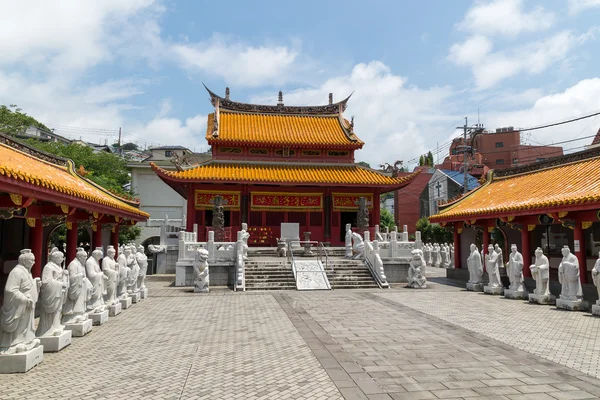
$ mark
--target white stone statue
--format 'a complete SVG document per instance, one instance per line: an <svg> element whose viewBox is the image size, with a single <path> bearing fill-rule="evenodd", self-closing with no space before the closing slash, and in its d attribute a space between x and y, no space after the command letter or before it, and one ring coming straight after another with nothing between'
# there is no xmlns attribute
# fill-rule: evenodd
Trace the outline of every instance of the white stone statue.
<svg viewBox="0 0 600 400"><path fill-rule="evenodd" d="M546 296L550 295L549 286L549 262L548 258L544 255L542 250L539 246L535 251L535 263L529 267L533 278L536 282L536 286L534 290L534 294L542 296Z"/></svg>
<svg viewBox="0 0 600 400"><path fill-rule="evenodd" d="M497 260L498 266L499 268L503 268L505 267L503 258L503 254L502 250L498 244L495 244L494 249L494 250L498 256Z"/></svg>
<svg viewBox="0 0 600 400"><path fill-rule="evenodd" d="M508 264L507 273L510 283L509 289L515 291L524 291L523 282L523 270L524 262L523 257L520 252L517 251L517 245L512 243L511 248L511 252L509 255L509 260Z"/></svg>
<svg viewBox="0 0 600 400"><path fill-rule="evenodd" d="M139 273L137 281L139 291L145 289L145 279L147 271L148 263L148 258L145 254L143 245L138 245L138 251L136 254L136 260L139 266Z"/></svg>
<svg viewBox="0 0 600 400"><path fill-rule="evenodd" d="M59 336L64 330L64 325L61 325L62 309L63 303L66 299L67 289L69 286L69 272L61 267L64 257L63 253L54 248L50 254L50 261L43 267L41 289L38 304L37 302L40 317L38 326L36 332L36 336Z"/></svg>
<svg viewBox="0 0 600 400"><path fill-rule="evenodd" d="M107 279L106 280L106 290L105 305L111 306L119 302L116 297L117 289L118 275L117 264L115 260L116 251L112 245L108 245L106 252L107 254L102 260L102 270Z"/></svg>
<svg viewBox="0 0 600 400"><path fill-rule="evenodd" d="M90 298L93 290L92 285L86 276L86 270L85 266L87 254L83 248L79 247L76 253L76 258L71 261L68 266L69 278L69 285L65 302L63 306L62 319L62 324L75 323L79 323L87 320L88 316L86 312L87 308L86 303Z"/></svg>
<svg viewBox="0 0 600 400"><path fill-rule="evenodd" d="M447 244L441 244L440 249L440 266L443 268L448 268L449 264L449 253L448 249Z"/></svg>
<svg viewBox="0 0 600 400"><path fill-rule="evenodd" d="M127 259L127 265L130 271L129 277L127 285L127 289L128 293L136 293L139 291L138 284L138 279L140 271L140 268L137 262L136 255L136 249L135 245L130 245L125 247L128 249L128 253L126 253Z"/></svg>
<svg viewBox="0 0 600 400"><path fill-rule="evenodd" d="M130 268L128 266L128 259L131 255L131 250L127 247L121 246L118 258L117 257L118 272L117 295L119 299L125 300L129 297L127 291L127 286L131 272Z"/></svg>
<svg viewBox="0 0 600 400"><path fill-rule="evenodd" d="M102 247L97 247L92 253L92 255L86 260L86 274L92 286L92 293L90 298L87 303L87 308L88 312L100 313L107 309L103 297L105 293L105 282L107 281L107 277L101 270L99 263L103 255Z"/></svg>
<svg viewBox="0 0 600 400"><path fill-rule="evenodd" d="M558 273L559 281L562 285L561 290L560 299L564 300L573 301L581 300L582 296L582 287L580 281L579 263L577 257L571 253L568 246L564 246L562 250L563 258L558 269Z"/></svg>
<svg viewBox="0 0 600 400"><path fill-rule="evenodd" d="M409 263L408 278L408 287L416 288L419 289L426 288L426 282L425 273L426 263L421 250L416 249L411 251L412 257Z"/></svg>
<svg viewBox="0 0 600 400"><path fill-rule="evenodd" d="M243 253L243 257L244 261L248 261L248 240L250 236L251 235L247 232L248 226L247 228L247 223L242 223L242 233L243 247L242 245Z"/></svg>
<svg viewBox="0 0 600 400"><path fill-rule="evenodd" d="M491 288L497 288L502 287L499 271L498 264L498 254L496 253L492 244L488 245L488 253L486 256L486 271L488 274L489 282L487 286Z"/></svg>
<svg viewBox="0 0 600 400"><path fill-rule="evenodd" d="M439 261L438 256L439 258L439 253L437 250L437 243L435 243L432 245L431 252L431 266L435 267L438 266L439 266Z"/></svg>
<svg viewBox="0 0 600 400"><path fill-rule="evenodd" d="M352 242L352 234L351 225L346 223L345 247L345 258L348 259L352 259L353 257Z"/></svg>
<svg viewBox="0 0 600 400"><path fill-rule="evenodd" d="M154 254L161 253L166 251L166 246L162 245L155 245L151 244L147 246L149 252Z"/></svg>
<svg viewBox="0 0 600 400"><path fill-rule="evenodd" d="M475 284L479 284L482 282L483 268L482 262L481 255L477 248L475 244L470 244L470 250L471 252L467 260L467 264L470 278L468 283Z"/></svg>
<svg viewBox="0 0 600 400"><path fill-rule="evenodd" d="M599 298L600 300L600 252L599 255L599 259L596 261L594 266L592 270L592 278L593 282L597 289ZM600 301L599 299L595 304L600 305Z"/></svg>
<svg viewBox="0 0 600 400"><path fill-rule="evenodd" d="M32 278L31 269L35 262L35 255L28 249L23 249L18 259L18 263L9 273L4 290L4 300L0 315L0 354L10 354L26 352L40 345L40 340L36 338L34 329L35 307L38 299L41 282L39 278Z"/></svg>
<svg viewBox="0 0 600 400"><path fill-rule="evenodd" d="M431 251L430 244L426 243L423 247L424 258L427 266L431 266Z"/></svg>
<svg viewBox="0 0 600 400"><path fill-rule="evenodd" d="M449 268L453 268L455 267L454 258L454 243L451 243L449 246Z"/></svg>
<svg viewBox="0 0 600 400"><path fill-rule="evenodd" d="M193 266L195 276L194 283L194 293L209 293L209 271L208 258L209 254L207 250L203 249L197 249L195 260Z"/></svg>
<svg viewBox="0 0 600 400"><path fill-rule="evenodd" d="M364 257L364 247L365 247L363 239L360 235L359 233L354 232L351 234L353 245L352 247L353 255L352 259L363 259Z"/></svg>

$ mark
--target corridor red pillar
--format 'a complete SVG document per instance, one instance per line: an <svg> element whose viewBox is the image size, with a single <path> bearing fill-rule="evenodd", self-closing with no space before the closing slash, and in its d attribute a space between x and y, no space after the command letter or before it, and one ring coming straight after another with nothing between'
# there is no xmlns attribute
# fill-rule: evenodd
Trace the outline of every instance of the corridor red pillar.
<svg viewBox="0 0 600 400"><path fill-rule="evenodd" d="M532 255L530 245L530 235L527 224L524 224L521 233L521 251L523 258L524 262L523 269L523 273L524 277L531 277L531 272L530 267L532 264Z"/></svg>
<svg viewBox="0 0 600 400"><path fill-rule="evenodd" d="M35 219L35 225L32 227L30 227L30 238L29 242L30 244L31 250L35 257L35 263L32 269L32 274L34 278L41 277L42 266L44 262L43 256L45 251L43 241L43 227L41 219Z"/></svg>
<svg viewBox="0 0 600 400"><path fill-rule="evenodd" d="M585 240L584 231L582 227L582 221L576 220L574 231L574 246L573 253L577 258L579 263L580 275L580 282L584 284L587 283L587 268L586 245Z"/></svg>
<svg viewBox="0 0 600 400"><path fill-rule="evenodd" d="M488 247L490 243L490 233L488 230L488 222L486 221L483 226L484 230L483 235L483 248L481 253L483 257L484 263L485 265L485 256L487 255Z"/></svg>
<svg viewBox="0 0 600 400"><path fill-rule="evenodd" d="M78 243L77 244L78 234L78 222L70 222L71 229L67 229L67 235L66 240L67 244L66 255L66 264L68 265L76 256L76 250Z"/></svg>
<svg viewBox="0 0 600 400"><path fill-rule="evenodd" d="M457 223L454 224L454 235L453 239L454 253L454 268L461 268L461 250L460 235L459 231L460 227L461 224L457 222Z"/></svg>
<svg viewBox="0 0 600 400"><path fill-rule="evenodd" d="M96 231L93 231L92 236L93 236L92 241L93 241L92 246L92 250L94 250L98 247L102 247L102 226L101 224L97 224L97 226Z"/></svg>
<svg viewBox="0 0 600 400"><path fill-rule="evenodd" d="M188 192L187 204L186 227L186 232L193 232L193 226L196 222L195 195L194 186L190 185ZM201 235L200 232L204 230L204 227L199 227L199 236L198 240L200 240Z"/></svg>

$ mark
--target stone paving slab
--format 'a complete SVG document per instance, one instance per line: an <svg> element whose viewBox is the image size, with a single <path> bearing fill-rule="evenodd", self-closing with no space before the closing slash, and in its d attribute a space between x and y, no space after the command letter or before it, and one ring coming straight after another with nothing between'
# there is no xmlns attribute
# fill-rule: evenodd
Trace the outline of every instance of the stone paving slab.
<svg viewBox="0 0 600 400"><path fill-rule="evenodd" d="M392 290L344 290L305 292L287 291L235 293L226 288L211 288L211 294L193 294L190 288L176 288L163 281L149 281L150 297L96 328L86 337L73 339L73 344L60 353L44 355L44 362L27 374L0 375L0 399L30 398L157 399L455 399L573 399L600 398L600 380L583 370L584 363L594 369L599 349L593 346L596 320L581 313L551 311L543 306L533 307L523 302L504 300L462 291L445 283L442 272L434 271L430 289L415 291L396 284ZM543 345L559 348L572 365L542 357ZM469 311L474 312L476 323L462 317ZM518 321L515 329L506 329L507 320ZM538 340L525 342L523 331ZM533 323L541 324L542 332L533 329Z"/></svg>

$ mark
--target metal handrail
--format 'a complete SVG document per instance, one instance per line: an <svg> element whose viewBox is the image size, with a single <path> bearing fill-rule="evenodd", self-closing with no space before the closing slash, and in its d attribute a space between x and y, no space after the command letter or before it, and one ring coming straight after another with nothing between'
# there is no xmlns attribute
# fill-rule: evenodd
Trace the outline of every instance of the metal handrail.
<svg viewBox="0 0 600 400"><path fill-rule="evenodd" d="M322 264L322 256L320 251L322 250L325 255L326 264L325 265L325 270L326 272L329 267L329 258L325 247L323 243L319 241L318 250L319 248L318 259ZM334 265L332 262L331 267L331 272L333 281L335 281L335 274ZM329 282L331 290L335 289L334 288L334 284L333 282Z"/></svg>
<svg viewBox="0 0 600 400"><path fill-rule="evenodd" d="M295 266L295 261L291 243L292 243L292 241L288 241L287 243L288 247L288 253L287 251L288 257L288 261L292 260L291 261L291 266L293 273L296 286L296 288L298 287L297 274Z"/></svg>

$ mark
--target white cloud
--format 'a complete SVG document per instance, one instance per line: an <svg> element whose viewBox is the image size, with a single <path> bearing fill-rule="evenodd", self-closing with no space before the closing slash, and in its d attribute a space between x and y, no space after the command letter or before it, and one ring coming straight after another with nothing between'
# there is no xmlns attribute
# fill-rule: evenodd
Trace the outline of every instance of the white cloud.
<svg viewBox="0 0 600 400"><path fill-rule="evenodd" d="M491 52L493 45L489 39L480 35L476 35L471 37L462 43L453 44L450 49L448 58L455 63L459 65L474 65L487 56L487 54Z"/></svg>
<svg viewBox="0 0 600 400"><path fill-rule="evenodd" d="M523 0L496 0L492 1L476 1L474 6L468 10L463 20L458 24L458 28L462 30L478 34L489 35L498 35L514 37L524 32L533 32L548 29L554 24L555 18L554 13L547 11L542 7L537 7L525 12L523 5Z"/></svg>
<svg viewBox="0 0 600 400"><path fill-rule="evenodd" d="M66 0L59 3L40 0L22 0L24 1L5 2L2 7L2 17L0 17L0 37L6 38L0 44L0 65L8 65L17 63L24 64L35 70L76 71L84 69L111 58L110 45L119 41L119 35L115 34L119 27L127 26L135 15L154 6L154 0L138 0L130 1L110 0L98 2L83 2L76 0Z"/></svg>
<svg viewBox="0 0 600 400"><path fill-rule="evenodd" d="M254 87L266 84L279 84L287 81L292 77L299 54L298 50L293 49L286 46L253 46L231 41L221 36L215 36L211 39L202 43L192 44L173 44L171 50L179 60L185 68L223 78L229 84L239 86L249 86Z"/></svg>
<svg viewBox="0 0 600 400"><path fill-rule="evenodd" d="M568 4L569 12L572 15L577 14L583 11L591 8L600 7L600 0L568 0Z"/></svg>
<svg viewBox="0 0 600 400"><path fill-rule="evenodd" d="M328 103L328 93L334 93L334 101L340 101L354 91L344 117L355 116L355 133L367 144L356 155L357 161L367 161L374 167L383 162L390 162L400 159L406 161L435 146L436 141L445 142L454 131L453 126L460 119L449 110L449 98L454 94L449 87L435 87L423 89L408 85L406 78L392 73L389 67L377 60L366 64L357 64L348 75L334 77L315 88L304 88L289 92L284 92L284 103L289 105L296 104L314 105ZM267 104L274 104L277 98L272 93L252 98L252 102Z"/></svg>
<svg viewBox="0 0 600 400"><path fill-rule="evenodd" d="M600 109L600 78L583 80L561 92L543 96L536 100L531 107L509 112L491 112L483 115L483 120L488 128L507 126L514 126L523 128L548 124L587 114ZM593 117L576 122L555 127L533 131L530 136L523 132L522 138L531 137L530 144L548 144L562 141L594 135L600 127L600 118ZM563 145L567 149L581 150L583 146L591 143L592 139L588 138L583 140Z"/></svg>
<svg viewBox="0 0 600 400"><path fill-rule="evenodd" d="M466 65L471 67L475 80L476 85L478 89L488 89L506 79L522 73L533 75L546 71L549 67L566 59L570 51L577 47L594 38L598 28L594 27L583 34L576 35L570 31L562 31L546 39L529 43L510 49L491 52L491 44L485 37L475 36L460 44L454 44L450 49L448 59L458 65ZM479 52L483 53L478 57Z"/></svg>

